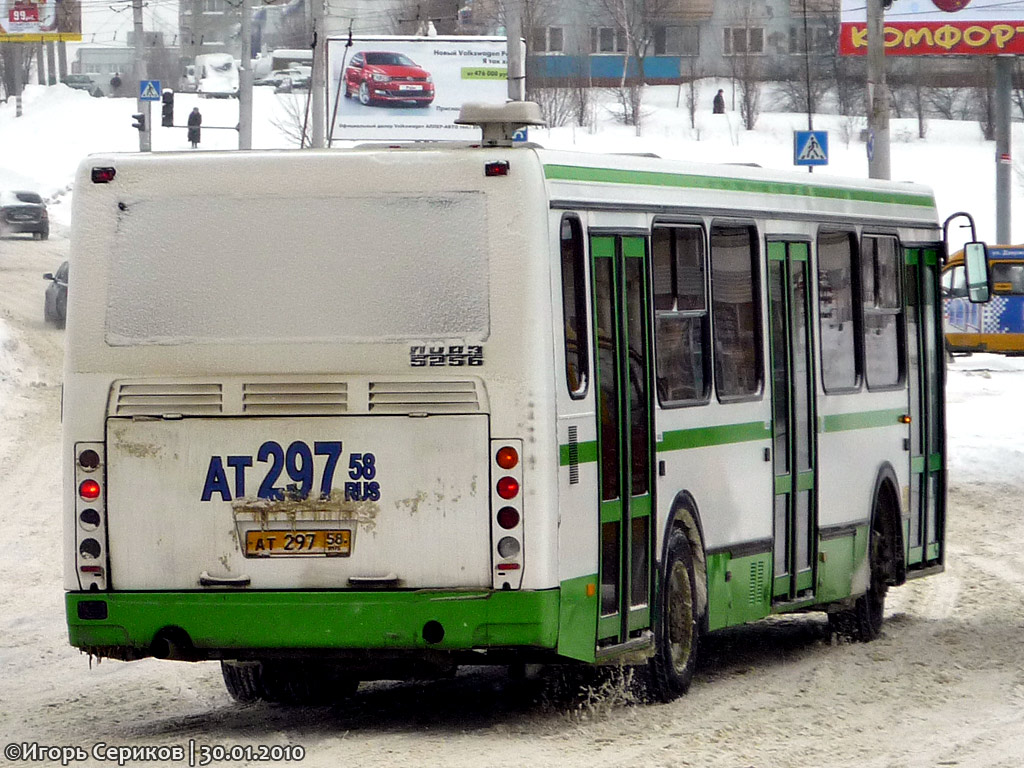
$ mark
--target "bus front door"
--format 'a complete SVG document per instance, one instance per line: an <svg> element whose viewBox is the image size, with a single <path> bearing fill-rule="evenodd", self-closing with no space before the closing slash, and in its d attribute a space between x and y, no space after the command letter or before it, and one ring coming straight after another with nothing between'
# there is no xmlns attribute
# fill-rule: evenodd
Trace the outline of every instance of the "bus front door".
<svg viewBox="0 0 1024 768"><path fill-rule="evenodd" d="M773 599L779 603L809 598L813 591L816 528L814 368L814 346L812 342L808 288L809 246L807 242L769 242L768 247L768 285L771 340L774 490Z"/></svg>
<svg viewBox="0 0 1024 768"><path fill-rule="evenodd" d="M621 235L594 235L591 240L596 377L599 384L597 397L600 539L600 607L597 638L599 648L615 646L632 641L642 642L651 621L652 523L652 442L651 367L646 238Z"/></svg>
<svg viewBox="0 0 1024 768"><path fill-rule="evenodd" d="M905 272L909 399L910 486L908 504L910 517L909 528L904 532L907 540L906 564L910 571L927 568L943 562L942 550L945 504L945 482L943 452L944 420L941 395L944 387L944 366L939 295L939 246L921 248L908 248L904 250Z"/></svg>

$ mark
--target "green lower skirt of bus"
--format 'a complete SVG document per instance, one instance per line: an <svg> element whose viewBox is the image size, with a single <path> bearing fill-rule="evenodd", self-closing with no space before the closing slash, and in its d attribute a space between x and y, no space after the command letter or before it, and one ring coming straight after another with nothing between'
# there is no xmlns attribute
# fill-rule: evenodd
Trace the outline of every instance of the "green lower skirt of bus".
<svg viewBox="0 0 1024 768"><path fill-rule="evenodd" d="M270 649L431 649L444 650L515 647L554 648L558 640L560 589L541 591L453 592L437 591L377 593L367 592L73 592L65 595L70 644L83 649L135 649L144 655L162 629L183 630L194 649L220 651Z"/></svg>

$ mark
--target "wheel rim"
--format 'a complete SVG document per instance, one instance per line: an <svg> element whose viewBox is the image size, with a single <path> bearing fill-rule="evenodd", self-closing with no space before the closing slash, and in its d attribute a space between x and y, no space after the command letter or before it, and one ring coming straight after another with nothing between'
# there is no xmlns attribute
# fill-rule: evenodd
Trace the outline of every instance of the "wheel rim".
<svg viewBox="0 0 1024 768"><path fill-rule="evenodd" d="M673 668L678 673L685 669L692 654L693 640L693 599L688 570L683 562L675 562L668 579L668 644Z"/></svg>
<svg viewBox="0 0 1024 768"><path fill-rule="evenodd" d="M359 91L359 98L362 104L369 104L370 99L369 94L369 90L367 85L365 82L360 84Z"/></svg>

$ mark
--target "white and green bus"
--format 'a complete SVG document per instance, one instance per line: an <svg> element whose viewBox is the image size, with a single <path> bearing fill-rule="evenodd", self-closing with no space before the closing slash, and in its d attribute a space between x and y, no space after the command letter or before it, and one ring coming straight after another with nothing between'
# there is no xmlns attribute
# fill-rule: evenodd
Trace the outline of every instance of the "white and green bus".
<svg viewBox="0 0 1024 768"><path fill-rule="evenodd" d="M228 689L239 700L314 701L349 694L360 681L447 672L459 664L579 663L648 665L657 695L667 700L687 690L703 634L777 613L825 610L838 629L868 641L880 632L887 588L945 567L946 471L939 273L946 249L932 193L920 186L621 156L551 151L505 141L524 106L465 114L484 125L484 144L313 151L91 156L76 181L63 405L67 617L71 644L98 657L221 660Z"/></svg>

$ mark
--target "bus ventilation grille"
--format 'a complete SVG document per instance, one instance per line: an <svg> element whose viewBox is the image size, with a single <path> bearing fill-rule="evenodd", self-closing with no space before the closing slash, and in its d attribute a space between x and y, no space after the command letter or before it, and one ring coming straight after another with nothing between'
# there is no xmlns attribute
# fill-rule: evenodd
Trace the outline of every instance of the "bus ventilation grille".
<svg viewBox="0 0 1024 768"><path fill-rule="evenodd" d="M150 384L122 384L117 388L115 415L127 417L140 416L161 416L169 414L188 415L207 415L223 413L223 399L222 386L218 383L152 383Z"/></svg>
<svg viewBox="0 0 1024 768"><path fill-rule="evenodd" d="M475 382L471 381L451 381L437 382L415 381L398 381L396 382L370 382L369 387L369 412L386 414L390 413L401 414L422 412L427 413L471 413L481 411L480 400Z"/></svg>
<svg viewBox="0 0 1024 768"><path fill-rule="evenodd" d="M243 413L253 415L311 415L342 414L348 412L348 388L346 382L262 382L243 385L242 400Z"/></svg>
<svg viewBox="0 0 1024 768"><path fill-rule="evenodd" d="M757 605L764 602L763 592L765 587L765 563L762 559L751 563L750 569L749 588L748 600L750 605Z"/></svg>
<svg viewBox="0 0 1024 768"><path fill-rule="evenodd" d="M578 484L579 480L579 460L578 429L575 425L568 427L568 452L569 484Z"/></svg>

